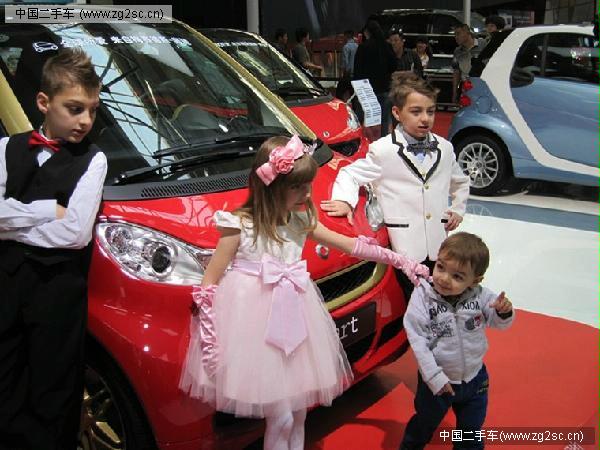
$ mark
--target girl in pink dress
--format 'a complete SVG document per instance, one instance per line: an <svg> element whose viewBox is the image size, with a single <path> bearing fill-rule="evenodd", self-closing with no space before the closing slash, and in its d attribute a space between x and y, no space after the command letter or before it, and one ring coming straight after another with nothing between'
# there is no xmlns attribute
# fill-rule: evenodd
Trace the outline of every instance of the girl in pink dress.
<svg viewBox="0 0 600 450"><path fill-rule="evenodd" d="M205 272L201 286L195 287L190 342L180 381L180 389L213 405L217 410L241 416L266 418L264 449L304 449L304 424L307 408L316 405L328 405L350 385L353 374L337 334L334 322L325 307L319 290L311 280L301 253L306 237L364 259L388 263L402 269L418 284L418 276L428 276L428 269L390 250L378 246L364 237L352 238L331 231L318 222L315 208L310 198L311 188L318 166L311 155L312 149L296 137L271 137L259 148L249 179L249 197L243 206L234 212L216 211L214 218L221 237Z"/></svg>

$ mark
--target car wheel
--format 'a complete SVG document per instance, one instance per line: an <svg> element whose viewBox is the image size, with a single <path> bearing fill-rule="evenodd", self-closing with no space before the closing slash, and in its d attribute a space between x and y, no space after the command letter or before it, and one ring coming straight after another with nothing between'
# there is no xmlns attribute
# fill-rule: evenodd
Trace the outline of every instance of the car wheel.
<svg viewBox="0 0 600 450"><path fill-rule="evenodd" d="M106 355L98 351L92 352L88 351L85 370L83 407L78 450L155 450L156 446L142 410L132 390L119 369Z"/></svg>
<svg viewBox="0 0 600 450"><path fill-rule="evenodd" d="M507 153L502 143L496 139L483 135L472 135L459 141L456 148L457 161L463 172L470 178L471 186L471 193L475 195L493 195L506 186L510 176L510 172Z"/></svg>

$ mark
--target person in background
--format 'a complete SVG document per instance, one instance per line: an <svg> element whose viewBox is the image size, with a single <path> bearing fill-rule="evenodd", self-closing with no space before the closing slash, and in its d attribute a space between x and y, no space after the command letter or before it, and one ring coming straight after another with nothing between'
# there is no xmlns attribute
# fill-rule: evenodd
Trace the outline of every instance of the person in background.
<svg viewBox="0 0 600 450"><path fill-rule="evenodd" d="M390 44L386 42L383 31L377 21L370 20L363 31L363 35L365 39L358 47L355 58L354 65L354 80L368 79L376 96L382 112L382 116L381 133L387 134L387 125L383 122L388 119L385 110L385 106L390 86L391 75L396 67L395 56ZM359 113L361 120L364 114L361 109Z"/></svg>
<svg viewBox="0 0 600 450"><path fill-rule="evenodd" d="M477 57L485 45L473 36L473 33L467 24L461 24L456 27L454 31L455 35L455 39L458 45L454 52L452 62L452 66L454 70L453 75L453 90L452 99L453 103L458 103L461 82L468 78L471 67L471 59Z"/></svg>
<svg viewBox="0 0 600 450"><path fill-rule="evenodd" d="M497 31L503 30L506 25L505 19L497 15L493 15L486 18L485 21L486 30L489 35Z"/></svg>
<svg viewBox="0 0 600 450"><path fill-rule="evenodd" d="M346 30L344 33L344 45L342 49L342 54L341 77L336 88L336 97L344 101L351 97L353 91L351 83L354 70L354 60L358 45L354 38L354 34L353 30Z"/></svg>
<svg viewBox="0 0 600 450"><path fill-rule="evenodd" d="M419 36L416 40L415 49L416 54L420 59L423 70L424 71L427 67L432 56L432 52L427 38L423 36Z"/></svg>
<svg viewBox="0 0 600 450"><path fill-rule="evenodd" d="M351 79L353 75L354 69L354 63L356 52L358 47L358 43L354 40L354 34L353 30L345 30L344 33L344 39L345 43L342 49L342 76L347 76Z"/></svg>
<svg viewBox="0 0 600 450"><path fill-rule="evenodd" d="M279 51L287 56L291 56L287 46L288 42L288 34L284 29L280 28L275 31L274 40L273 46Z"/></svg>
<svg viewBox="0 0 600 450"><path fill-rule="evenodd" d="M387 42L392 46L396 59L395 71L407 72L411 72L417 75L418 77L423 78L423 68L420 60L414 51L404 48L405 40L402 31L397 29L393 29L388 32ZM388 95L385 102L385 108L382 112L382 134L390 133L395 125L392 113L392 103Z"/></svg>
<svg viewBox="0 0 600 450"><path fill-rule="evenodd" d="M420 77L423 78L423 69L420 58L418 58L415 52L405 48L405 40L402 31L395 29L393 29L388 32L387 42L392 46L396 59L396 66L394 71L408 71L413 72Z"/></svg>
<svg viewBox="0 0 600 450"><path fill-rule="evenodd" d="M296 44L292 50L292 58L303 67L317 75L321 75L323 71L323 67L313 63L307 46L310 41L310 36L308 30L304 28L298 28L296 31Z"/></svg>

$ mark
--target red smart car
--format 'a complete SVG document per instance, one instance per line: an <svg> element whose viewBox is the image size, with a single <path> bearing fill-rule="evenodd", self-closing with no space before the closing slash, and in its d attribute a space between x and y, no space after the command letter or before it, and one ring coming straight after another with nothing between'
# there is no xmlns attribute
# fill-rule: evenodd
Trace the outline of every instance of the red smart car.
<svg viewBox="0 0 600 450"><path fill-rule="evenodd" d="M85 403L81 447L85 449L176 449L241 448L261 434L261 422L236 419L216 412L200 401L192 399L177 389L181 365L188 345L189 308L192 285L199 283L218 236L211 219L217 209L232 210L245 199L249 169L256 149L268 136L299 134L307 143L317 137L275 96L207 38L175 20L164 24L0 24L0 135L9 135L40 126L41 118L34 105L42 65L55 51L53 47L81 47L90 55L102 79L101 104L90 138L104 150L110 162L99 220L95 234L89 284L89 315ZM359 380L405 350L406 339L401 320L406 306L391 268L355 259L309 242L304 249L310 272L322 291ZM328 197L339 166L348 162L320 140L314 156L321 167L313 190L316 203ZM349 235L368 234L387 244L385 232L372 232L363 214L358 214L357 224L352 227L343 219L320 218L327 226Z"/></svg>
<svg viewBox="0 0 600 450"><path fill-rule="evenodd" d="M368 144L357 116L349 105L334 97L309 75L306 70L281 53L262 37L246 31L218 28L199 30L247 69L272 92L279 96L294 113L321 139L333 150L353 159L366 155Z"/></svg>

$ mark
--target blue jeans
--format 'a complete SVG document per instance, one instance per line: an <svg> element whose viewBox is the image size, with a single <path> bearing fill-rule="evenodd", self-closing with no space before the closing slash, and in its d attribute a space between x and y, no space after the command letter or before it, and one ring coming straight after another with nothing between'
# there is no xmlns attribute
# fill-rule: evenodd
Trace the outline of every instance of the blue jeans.
<svg viewBox="0 0 600 450"><path fill-rule="evenodd" d="M451 406L457 418L456 429L470 432L469 437L475 437L477 431L481 430L485 419L487 409L489 380L485 364L477 374L469 383L452 384L455 395L445 394L438 396L434 395L419 374L417 390L414 402L416 412L408 422L400 449L404 450L423 449L432 438L435 431ZM472 441L454 442L454 449L468 448L473 449L483 449L483 442Z"/></svg>

